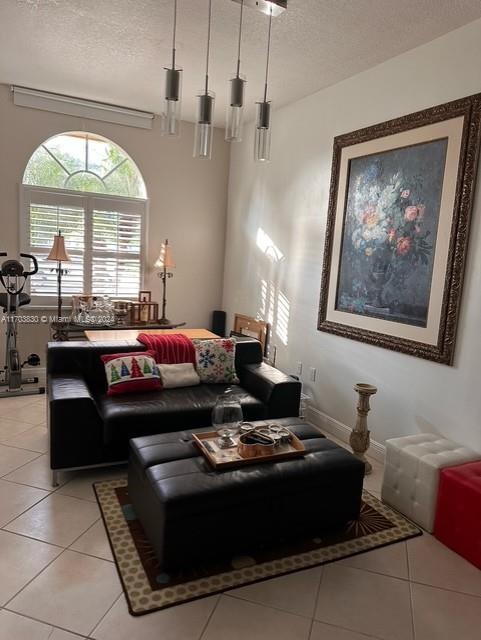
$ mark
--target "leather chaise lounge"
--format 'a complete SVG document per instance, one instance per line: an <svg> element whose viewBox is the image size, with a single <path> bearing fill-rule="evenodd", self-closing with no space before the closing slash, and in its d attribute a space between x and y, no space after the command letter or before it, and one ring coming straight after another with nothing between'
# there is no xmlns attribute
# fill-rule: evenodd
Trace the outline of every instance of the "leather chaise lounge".
<svg viewBox="0 0 481 640"><path fill-rule="evenodd" d="M100 343L78 342L49 343L47 350L48 417L50 441L50 464L55 484L58 471L91 466L99 466L127 460L129 439L173 431L211 426L211 410L219 396L228 385L202 384L198 386L111 397L107 395L107 385L101 355L146 350L138 341ZM263 362L261 345L256 339L240 340L236 346L236 370L241 383L232 387L240 397L245 421L298 416L301 386L298 381Z"/></svg>

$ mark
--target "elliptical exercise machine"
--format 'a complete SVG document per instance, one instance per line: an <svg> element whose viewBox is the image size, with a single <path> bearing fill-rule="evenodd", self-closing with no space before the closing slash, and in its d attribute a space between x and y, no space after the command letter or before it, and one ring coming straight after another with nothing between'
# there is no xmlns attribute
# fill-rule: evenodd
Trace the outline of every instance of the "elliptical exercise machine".
<svg viewBox="0 0 481 640"><path fill-rule="evenodd" d="M0 382L0 387L8 387L4 390L0 389L0 398L16 396L45 394L45 387L39 387L28 389L23 388L23 384L38 384L38 377L28 378L22 378L22 369L25 364L36 367L41 363L38 354L31 354L24 363L20 363L20 358L17 346L18 317L17 313L19 307L27 305L31 302L30 296L23 291L28 278L38 272L38 262L33 255L20 253L20 256L33 261L33 271L27 271L21 262L16 260L7 260L2 263L0 269L0 282L6 293L0 293L0 307L3 308L5 322L7 327L6 334L6 342L5 365L3 369L3 378ZM1 252L0 256L7 256L6 252Z"/></svg>

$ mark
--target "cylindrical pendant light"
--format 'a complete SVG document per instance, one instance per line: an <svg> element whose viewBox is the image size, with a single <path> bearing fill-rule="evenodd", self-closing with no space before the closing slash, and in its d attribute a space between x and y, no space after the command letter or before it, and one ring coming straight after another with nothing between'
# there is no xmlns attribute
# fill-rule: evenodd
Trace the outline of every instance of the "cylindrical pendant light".
<svg viewBox="0 0 481 640"><path fill-rule="evenodd" d="M242 135L244 108L244 94L246 79L240 74L243 16L244 0L241 1L238 46L237 69L235 74L230 81L230 104L227 106L225 140L229 142L240 142L242 139Z"/></svg>
<svg viewBox="0 0 481 640"><path fill-rule="evenodd" d="M198 95L198 104L197 119L195 127L194 152L193 153L194 158L198 158L211 159L212 154L213 128L213 121L215 101L215 94L209 90L208 86L209 78L209 66L210 46L211 28L212 0L208 0L208 28L207 43L206 66L205 84L204 88Z"/></svg>
<svg viewBox="0 0 481 640"><path fill-rule="evenodd" d="M270 57L271 32L272 20L272 4L270 8L268 35L265 81L264 92L264 98L262 102L258 102L256 124L255 140L254 157L257 162L270 162L271 132L271 102L267 100L269 67Z"/></svg>
<svg viewBox="0 0 481 640"><path fill-rule="evenodd" d="M176 38L177 16L177 0L173 0L174 6L173 32L172 45L172 55L171 66L164 67L165 71L164 97L165 105L161 121L161 135L174 136L180 135L181 109L182 79L182 69L176 66Z"/></svg>

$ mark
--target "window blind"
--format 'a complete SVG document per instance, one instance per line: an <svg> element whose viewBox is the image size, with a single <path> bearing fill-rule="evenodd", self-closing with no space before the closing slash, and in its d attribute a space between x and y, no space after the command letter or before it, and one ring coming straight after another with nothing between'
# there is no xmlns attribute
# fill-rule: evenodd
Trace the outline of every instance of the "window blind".
<svg viewBox="0 0 481 640"><path fill-rule="evenodd" d="M54 237L60 229L65 237L65 242L72 261L61 266L67 270L62 279L62 289L65 294L74 294L84 290L84 260L85 212L83 208L71 207L59 207L32 203L30 206L29 251L37 257L39 264L39 271L31 278L30 290L33 295L57 295L57 283L56 262L46 260L52 246Z"/></svg>
<svg viewBox="0 0 481 640"><path fill-rule="evenodd" d="M61 265L67 271L62 279L62 291L65 296L83 293L116 297L136 298L141 287L142 269L142 245L144 216L141 209L130 212L100 209L98 199L84 199L74 201L85 206L66 205L58 206L44 203L38 204L32 199L29 204L28 246L30 252L37 257L40 271L30 280L30 293L40 298L57 296L57 282L56 263L47 260L55 236L60 228L65 238L65 245L72 261ZM50 192L45 198L47 202L55 200L55 195ZM109 200L109 207L115 207L115 202ZM125 209L125 203L117 204L120 208Z"/></svg>
<svg viewBox="0 0 481 640"><path fill-rule="evenodd" d="M141 257L142 215L138 213L129 213L93 210L92 237L92 293L97 294L105 294L118 297L127 297L136 296L140 288L141 276Z"/></svg>

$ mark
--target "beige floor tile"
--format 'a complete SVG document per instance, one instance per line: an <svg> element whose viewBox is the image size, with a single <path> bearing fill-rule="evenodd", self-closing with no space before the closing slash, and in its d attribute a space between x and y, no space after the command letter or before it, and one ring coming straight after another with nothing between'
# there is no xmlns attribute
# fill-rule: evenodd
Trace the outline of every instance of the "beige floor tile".
<svg viewBox="0 0 481 640"><path fill-rule="evenodd" d="M5 610L0 611L0 640L51 640L52 627L45 624Z"/></svg>
<svg viewBox="0 0 481 640"><path fill-rule="evenodd" d="M365 476L363 485L365 489L369 492L378 494L381 492L383 476L383 466L376 462L371 459L369 460L373 467L371 474Z"/></svg>
<svg viewBox="0 0 481 640"><path fill-rule="evenodd" d="M0 527L4 526L36 503L48 495L48 492L35 488L25 486L2 480L0 480Z"/></svg>
<svg viewBox="0 0 481 640"><path fill-rule="evenodd" d="M321 566L311 569L264 581L229 591L228 595L237 597L260 604L270 606L303 616L312 617L316 606L317 592L322 570Z"/></svg>
<svg viewBox="0 0 481 640"><path fill-rule="evenodd" d="M85 636L81 636L56 628L54 628L51 636L49 636L48 640L80 640Z"/></svg>
<svg viewBox="0 0 481 640"><path fill-rule="evenodd" d="M4 476L33 460L39 456L39 454L34 452L7 446L0 444L0 476Z"/></svg>
<svg viewBox="0 0 481 640"><path fill-rule="evenodd" d="M90 636L96 640L198 640L218 600L217 596L209 597L135 618L129 614L123 594ZM227 636L222 640L228 640Z"/></svg>
<svg viewBox="0 0 481 640"><path fill-rule="evenodd" d="M9 474L4 478L18 483L41 488L47 491L53 491L56 489L52 485L52 473L50 468L48 455L40 455L38 458ZM59 484L61 485L72 479L72 472L64 472L59 475Z"/></svg>
<svg viewBox="0 0 481 640"><path fill-rule="evenodd" d="M481 571L463 558L442 544L435 538L427 533L407 542L410 573L410 579L413 581L474 595L481 596Z"/></svg>
<svg viewBox="0 0 481 640"><path fill-rule="evenodd" d="M97 505L78 499L53 493L9 524L6 529L14 533L18 533L50 543L65 547L69 546L93 524L99 517L99 511Z"/></svg>
<svg viewBox="0 0 481 640"><path fill-rule="evenodd" d="M30 616L47 623L81 634L88 635L120 595L121 589L114 564L106 561L70 551L65 551L7 605L10 610Z"/></svg>
<svg viewBox="0 0 481 640"><path fill-rule="evenodd" d="M3 609L0 613L0 640L82 640L84 637L53 627L49 625Z"/></svg>
<svg viewBox="0 0 481 640"><path fill-rule="evenodd" d="M315 618L320 621L349 629L358 632L373 635L388 640L412 640L412 620L410 602L409 582L398 579L336 564L324 567Z"/></svg>
<svg viewBox="0 0 481 640"><path fill-rule="evenodd" d="M406 544L404 541L387 546L341 560L339 564L370 571L395 577L407 579L408 575Z"/></svg>
<svg viewBox="0 0 481 640"><path fill-rule="evenodd" d="M219 603L212 616L201 640L308 640L311 623L309 619L260 605L227 596L221 596Z"/></svg>
<svg viewBox="0 0 481 640"><path fill-rule="evenodd" d="M478 597L466 595L422 585L412 584L413 611L416 640L479 640L481 633L481 601Z"/></svg>
<svg viewBox="0 0 481 640"><path fill-rule="evenodd" d="M29 395L27 396L21 396L5 397L0 399L1 404L0 409L5 412L17 409L33 404L40 402L40 401L47 396L33 395Z"/></svg>
<svg viewBox="0 0 481 640"><path fill-rule="evenodd" d="M35 426L46 422L47 418L46 413L46 406L44 402L29 403L17 408L7 410L2 414L5 418L17 420L21 422L26 422Z"/></svg>
<svg viewBox="0 0 481 640"><path fill-rule="evenodd" d="M17 435L28 430L32 429L32 425L29 423L11 419L4 418L2 413L2 415L0 418L0 442L3 442L3 440ZM1 410L1 404L0 407Z"/></svg>
<svg viewBox="0 0 481 640"><path fill-rule="evenodd" d="M74 477L58 489L56 493L67 495L81 499L97 502L93 488L93 483L105 480L117 479L126 477L127 471L127 466L120 466L110 467L80 471L76 472Z"/></svg>
<svg viewBox="0 0 481 640"><path fill-rule="evenodd" d="M78 539L70 547L70 549L107 560L113 561L113 558L105 528L102 520L99 520Z"/></svg>
<svg viewBox="0 0 481 640"><path fill-rule="evenodd" d="M62 552L60 548L5 531L0 531L0 605L1 607Z"/></svg>
<svg viewBox="0 0 481 640"><path fill-rule="evenodd" d="M314 621L311 633L310 640L374 640L374 636L369 636L337 627Z"/></svg>
<svg viewBox="0 0 481 640"><path fill-rule="evenodd" d="M51 626L46 624L3 609L0 613L0 640L81 640L82 636L77 635Z"/></svg>
<svg viewBox="0 0 481 640"><path fill-rule="evenodd" d="M16 435L2 440L3 444L40 453L46 453L48 449L48 431L46 427L42 425L35 427L30 427L28 430Z"/></svg>

